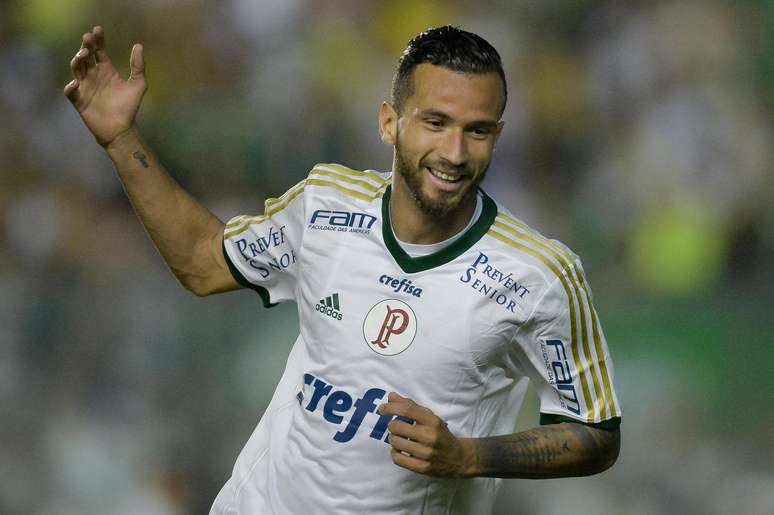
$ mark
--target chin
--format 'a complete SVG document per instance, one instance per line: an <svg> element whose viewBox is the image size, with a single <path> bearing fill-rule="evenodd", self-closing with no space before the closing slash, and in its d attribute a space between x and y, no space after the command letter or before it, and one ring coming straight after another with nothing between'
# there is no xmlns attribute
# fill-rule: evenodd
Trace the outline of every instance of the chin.
<svg viewBox="0 0 774 515"><path fill-rule="evenodd" d="M425 190L418 194L412 192L417 204L424 213L435 220L443 220L461 209L465 199L471 195L471 192L476 191L470 187L460 194L450 195L438 194L438 192L432 192L436 195L428 194Z"/></svg>

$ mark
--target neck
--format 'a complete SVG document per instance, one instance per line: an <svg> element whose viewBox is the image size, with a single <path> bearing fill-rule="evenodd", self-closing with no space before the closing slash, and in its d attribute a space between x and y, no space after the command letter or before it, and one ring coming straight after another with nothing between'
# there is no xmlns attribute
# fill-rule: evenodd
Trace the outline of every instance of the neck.
<svg viewBox="0 0 774 515"><path fill-rule="evenodd" d="M389 208L393 231L396 237L403 242L415 244L431 244L443 241L453 236L463 229L469 222L475 210L476 202L475 190L471 190L470 194L463 200L458 208L448 214L442 221L430 216L419 207L400 174L394 172L393 177Z"/></svg>

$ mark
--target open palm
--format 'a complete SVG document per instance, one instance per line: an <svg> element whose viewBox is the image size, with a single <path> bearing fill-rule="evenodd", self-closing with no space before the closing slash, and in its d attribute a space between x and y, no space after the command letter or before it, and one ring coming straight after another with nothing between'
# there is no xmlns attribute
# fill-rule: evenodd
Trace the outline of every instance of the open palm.
<svg viewBox="0 0 774 515"><path fill-rule="evenodd" d="M64 87L64 93L74 106L100 145L107 146L120 135L132 127L144 93L147 87L144 75L144 64L141 45L135 44L132 49L130 60L130 75L127 81L122 79L106 52L104 30L98 25L90 32L83 35L82 46L70 63L74 79Z"/></svg>

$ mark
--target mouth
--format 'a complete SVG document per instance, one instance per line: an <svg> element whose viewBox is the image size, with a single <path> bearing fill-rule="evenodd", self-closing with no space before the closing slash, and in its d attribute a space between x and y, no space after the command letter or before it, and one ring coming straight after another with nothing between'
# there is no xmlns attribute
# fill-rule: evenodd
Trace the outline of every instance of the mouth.
<svg viewBox="0 0 774 515"><path fill-rule="evenodd" d="M429 181L438 191L446 193L453 193L463 188L467 175L463 173L457 173L442 171L432 167L424 166L424 169L428 176Z"/></svg>
<svg viewBox="0 0 774 515"><path fill-rule="evenodd" d="M448 183L455 183L461 181L464 175L458 174L452 174L446 173L436 169L425 166L426 170L434 177Z"/></svg>

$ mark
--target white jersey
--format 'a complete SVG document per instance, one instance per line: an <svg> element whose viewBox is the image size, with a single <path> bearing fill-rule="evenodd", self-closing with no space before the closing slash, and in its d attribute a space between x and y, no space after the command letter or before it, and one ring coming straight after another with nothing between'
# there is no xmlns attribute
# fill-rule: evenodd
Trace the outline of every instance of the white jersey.
<svg viewBox="0 0 774 515"><path fill-rule="evenodd" d="M392 418L375 410L392 390L434 411L457 437L482 437L512 433L528 381L532 380L540 398L541 424L569 421L612 427L620 422L620 408L613 386L613 366L579 261L563 244L546 239L517 220L479 189L484 205L479 219L454 243L434 254L412 258L397 244L389 218L390 174L352 170L340 165L316 165L307 178L279 198L267 200L263 216L237 216L225 226L224 255L238 282L259 292L266 306L292 299L297 302L301 329L270 405L237 460L232 475L215 500L211 514L479 514L491 511L499 479L435 479L399 467L391 461L387 425Z"/></svg>

